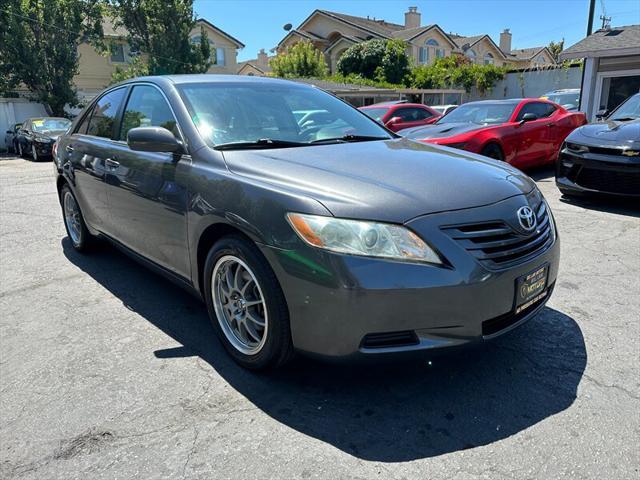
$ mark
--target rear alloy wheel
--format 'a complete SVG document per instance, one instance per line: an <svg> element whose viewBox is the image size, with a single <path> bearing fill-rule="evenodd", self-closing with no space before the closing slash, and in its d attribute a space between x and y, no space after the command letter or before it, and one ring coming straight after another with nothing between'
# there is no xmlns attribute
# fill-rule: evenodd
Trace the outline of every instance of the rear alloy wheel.
<svg viewBox="0 0 640 480"><path fill-rule="evenodd" d="M483 149L481 153L483 155L497 160L504 161L504 156L500 146L494 143L486 145Z"/></svg>
<svg viewBox="0 0 640 480"><path fill-rule="evenodd" d="M64 185L61 190L60 197L65 227L68 237L71 242L73 247L76 251L84 253L88 251L93 244L94 238L90 233L87 228L83 218L82 213L75 197L68 185Z"/></svg>
<svg viewBox="0 0 640 480"><path fill-rule="evenodd" d="M290 331L288 310L281 288L269 264L252 242L239 235L230 235L217 241L208 254L204 269L205 281L205 297L210 318L226 350L241 365L252 370L260 370L277 367L284 364L292 357L293 351Z"/></svg>

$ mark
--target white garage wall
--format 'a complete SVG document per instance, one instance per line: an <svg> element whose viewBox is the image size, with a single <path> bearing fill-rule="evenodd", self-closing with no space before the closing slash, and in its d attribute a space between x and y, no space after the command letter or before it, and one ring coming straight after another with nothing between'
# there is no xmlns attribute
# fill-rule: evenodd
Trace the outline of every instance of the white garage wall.
<svg viewBox="0 0 640 480"><path fill-rule="evenodd" d="M47 116L47 112L42 104L31 102L25 99L15 98L0 98L0 150L6 150L6 146L4 142L6 130L12 125L16 123L20 123L30 117Z"/></svg>

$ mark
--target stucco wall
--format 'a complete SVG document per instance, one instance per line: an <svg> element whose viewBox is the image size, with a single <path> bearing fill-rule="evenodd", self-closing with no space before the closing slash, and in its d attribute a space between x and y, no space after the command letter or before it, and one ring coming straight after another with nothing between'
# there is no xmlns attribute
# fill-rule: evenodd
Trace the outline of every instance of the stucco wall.
<svg viewBox="0 0 640 480"><path fill-rule="evenodd" d="M444 56L446 57L452 55L452 46L448 40L436 29L432 29L411 40L409 50L412 57L416 65L419 65L419 51L420 47L428 48L429 52L426 64L430 64L434 62L436 57L436 49L440 49L444 50ZM438 47L427 46L425 43L430 39L433 39L439 43Z"/></svg>

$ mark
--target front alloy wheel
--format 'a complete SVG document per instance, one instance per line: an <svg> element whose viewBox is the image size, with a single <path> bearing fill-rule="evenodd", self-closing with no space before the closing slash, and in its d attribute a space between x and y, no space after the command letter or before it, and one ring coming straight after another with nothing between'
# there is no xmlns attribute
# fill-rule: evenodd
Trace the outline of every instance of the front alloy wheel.
<svg viewBox="0 0 640 480"><path fill-rule="evenodd" d="M264 345L267 337L268 323L268 315L262 291L254 274L248 265L240 259L232 255L225 255L217 261L212 276L212 294L216 314L222 330L229 342L239 351L247 355L253 355L259 352Z"/></svg>
<svg viewBox="0 0 640 480"><path fill-rule="evenodd" d="M18 143L18 155L20 158L24 158L24 155L22 145L21 143Z"/></svg>
<svg viewBox="0 0 640 480"><path fill-rule="evenodd" d="M252 241L240 234L233 234L221 238L211 248L205 261L203 290L210 319L224 347L237 363L249 369L262 370L281 366L292 358L293 352L289 320L289 312L283 292L271 267L261 252Z"/></svg>
<svg viewBox="0 0 640 480"><path fill-rule="evenodd" d="M34 161L39 161L39 157L37 151L37 150L34 144L32 144L32 157Z"/></svg>

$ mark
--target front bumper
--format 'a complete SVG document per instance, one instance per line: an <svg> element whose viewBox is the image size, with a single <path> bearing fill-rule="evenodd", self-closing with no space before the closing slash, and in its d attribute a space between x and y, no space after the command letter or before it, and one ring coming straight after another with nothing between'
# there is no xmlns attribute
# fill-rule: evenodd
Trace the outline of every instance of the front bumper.
<svg viewBox="0 0 640 480"><path fill-rule="evenodd" d="M288 302L293 344L298 351L329 357L367 356L451 347L487 340L514 328L535 315L547 301L557 278L559 259L559 242L557 238L541 252L509 266L495 268L477 259L442 230L442 226L466 218L502 218L500 211L516 211L523 203L524 196L518 196L490 206L456 212L428 215L414 220L407 225L418 232L451 263L446 267L406 263L329 253L306 245L294 251L262 246L262 251L274 269ZM548 264L547 295L524 312L514 315L516 280L544 264Z"/></svg>
<svg viewBox="0 0 640 480"><path fill-rule="evenodd" d="M628 157L618 154L598 153L594 152L580 153L573 152L565 147L561 151L556 166L556 184L562 192L575 195L582 195L603 194L609 196L632 197L640 197L640 158Z"/></svg>
<svg viewBox="0 0 640 480"><path fill-rule="evenodd" d="M49 143L37 142L34 141L32 144L35 148L39 156L47 157L52 155L52 152L53 142Z"/></svg>

